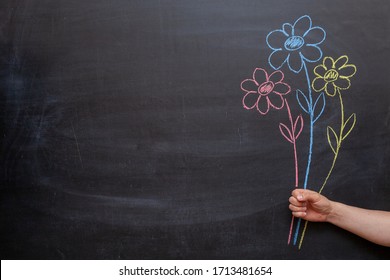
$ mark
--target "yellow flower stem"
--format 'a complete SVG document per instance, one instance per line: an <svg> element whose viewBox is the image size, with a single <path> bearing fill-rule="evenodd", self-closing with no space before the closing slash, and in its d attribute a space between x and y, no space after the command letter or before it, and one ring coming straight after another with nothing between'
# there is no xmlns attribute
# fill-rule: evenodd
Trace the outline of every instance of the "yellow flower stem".
<svg viewBox="0 0 390 280"><path fill-rule="evenodd" d="M327 182L331 175L334 168L343 139L343 132L345 127L344 118L345 120L344 111L344 106L342 96L340 89L337 88L337 94L339 95L341 114L341 123L339 135L337 140L337 144L336 149L334 152L334 156L332 164L330 169L319 191L319 193L321 193L327 183ZM299 244L299 248L300 250L304 239L305 233L307 229L308 221L305 221L305 223L303 231L300 240Z"/></svg>
<svg viewBox="0 0 390 280"><path fill-rule="evenodd" d="M339 96L341 112L341 124L339 136L337 142L337 146L335 151L335 155L333 161L333 162L326 178L323 183L321 188L320 188L319 192L320 194L323 190L332 172L336 162L340 148L341 148L341 144L343 140L343 132L345 127L344 118L344 108L343 101L341 93L339 89L337 89L337 92Z"/></svg>

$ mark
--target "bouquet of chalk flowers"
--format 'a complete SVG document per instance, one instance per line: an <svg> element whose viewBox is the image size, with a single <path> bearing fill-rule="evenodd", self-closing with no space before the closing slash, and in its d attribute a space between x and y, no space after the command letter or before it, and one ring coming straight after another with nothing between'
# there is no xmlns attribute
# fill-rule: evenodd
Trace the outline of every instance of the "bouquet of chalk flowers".
<svg viewBox="0 0 390 280"><path fill-rule="evenodd" d="M271 31L266 38L266 43L272 51L268 58L268 63L272 70L268 71L261 67L254 69L252 77L241 81L241 89L245 92L241 103L245 109L257 111L261 115L266 115L271 109L280 110L286 108L289 123L279 123L279 129L284 139L290 143L293 148L295 171L295 187L299 187L299 169L298 162L297 141L305 125L309 130L309 140L308 155L303 186L305 190L308 185L314 140L314 127L324 111L326 104L326 96L329 98L338 97L340 103L341 121L338 129L327 125L327 138L330 149L333 154L333 161L328 173L318 192L322 192L333 171L342 143L351 132L356 124L356 114L352 113L347 119L345 115L342 91L347 90L351 84L350 79L356 72L356 66L348 63L348 57L343 55L336 59L329 57L324 57L321 64L314 66L314 79L312 80L307 65L320 61L323 55L320 45L325 41L326 33L322 27L313 26L311 18L306 14L296 20L293 24L284 23L281 28ZM287 98L291 92L291 86L284 81L284 73L280 70L283 66L295 74L304 73L308 89L295 89L296 102L306 117L306 122L301 114L295 117L291 113L290 103ZM300 231L301 218L297 220L292 244L296 245ZM287 243L291 243L294 227L294 218L292 216ZM308 224L306 220L300 239L299 248L301 248Z"/></svg>

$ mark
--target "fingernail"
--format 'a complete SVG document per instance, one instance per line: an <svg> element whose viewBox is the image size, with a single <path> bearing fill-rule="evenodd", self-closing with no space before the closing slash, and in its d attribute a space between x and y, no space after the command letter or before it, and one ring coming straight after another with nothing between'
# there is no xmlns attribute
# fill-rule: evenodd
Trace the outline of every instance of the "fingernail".
<svg viewBox="0 0 390 280"><path fill-rule="evenodd" d="M297 197L298 200L302 200L303 199L303 195L299 194Z"/></svg>

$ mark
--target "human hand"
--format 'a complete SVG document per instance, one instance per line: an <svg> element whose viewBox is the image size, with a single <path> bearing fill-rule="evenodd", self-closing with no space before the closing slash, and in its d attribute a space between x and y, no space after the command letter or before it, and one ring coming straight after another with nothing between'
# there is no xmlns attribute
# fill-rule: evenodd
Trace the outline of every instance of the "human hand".
<svg viewBox="0 0 390 280"><path fill-rule="evenodd" d="M307 220L313 222L325 222L331 212L332 208L332 201L328 200L325 196L313 191L305 189L295 189L289 199L290 204L289 208L292 212L293 216Z"/></svg>

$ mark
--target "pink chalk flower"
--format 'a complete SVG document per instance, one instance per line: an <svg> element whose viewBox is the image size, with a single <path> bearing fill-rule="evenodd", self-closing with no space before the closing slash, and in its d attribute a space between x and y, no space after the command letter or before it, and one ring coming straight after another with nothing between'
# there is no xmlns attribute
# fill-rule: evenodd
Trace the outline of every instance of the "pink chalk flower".
<svg viewBox="0 0 390 280"><path fill-rule="evenodd" d="M283 108L285 101L283 96L287 94L291 91L291 87L287 83L283 82L284 76L283 72L279 70L275 71L269 76L265 69L260 68L256 68L253 73L252 79L245 79L241 84L241 89L246 93L242 101L243 107L248 110L256 108L259 113L263 115L267 114L270 108L271 107L278 110Z"/></svg>

